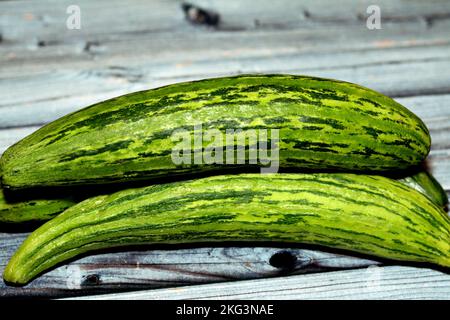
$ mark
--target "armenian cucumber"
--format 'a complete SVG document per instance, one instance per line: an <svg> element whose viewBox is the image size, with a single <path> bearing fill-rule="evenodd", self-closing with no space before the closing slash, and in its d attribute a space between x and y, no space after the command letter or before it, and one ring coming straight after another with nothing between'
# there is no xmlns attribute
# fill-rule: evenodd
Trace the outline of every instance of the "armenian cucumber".
<svg viewBox="0 0 450 320"><path fill-rule="evenodd" d="M90 198L72 207L40 227L27 238L9 262L4 272L4 279L10 283L25 284L41 273L61 262L93 250L129 245L150 244L209 243L227 241L246 241L254 244L263 241L309 244L342 249L395 260L426 262L450 268L450 220L442 210L421 193L387 177L341 173L311 173L307 174L283 174L265 175L257 174L225 175L125 190L113 194Z"/></svg>
<svg viewBox="0 0 450 320"><path fill-rule="evenodd" d="M52 198L45 199L41 197L35 199L12 201L5 200L3 189L0 188L0 223L24 223L36 221L46 221L51 219L63 211L76 203L80 202L82 198L78 197L68 197L56 196ZM444 208L448 201L447 196L441 185L435 179L432 175L426 172L419 172L419 173L397 180L404 184L413 188L425 195L437 205ZM89 198L85 194L83 198Z"/></svg>
<svg viewBox="0 0 450 320"><path fill-rule="evenodd" d="M77 201L71 197L64 197L52 199L48 199L41 197L35 199L29 200L8 201L5 197L4 190L0 187L0 223L6 223L10 224L15 223L21 223L45 221L52 219L55 216L76 203Z"/></svg>
<svg viewBox="0 0 450 320"><path fill-rule="evenodd" d="M0 159L0 168L3 172L3 184L5 188L18 189L31 187L99 184L163 178L169 175L187 175L231 168L230 163L243 168L265 166L260 156L255 159L248 151L251 148L263 149L260 144L242 144L225 138L226 130L267 130L267 136L259 136L261 143L278 143L279 167L319 170L357 171L396 171L417 165L427 157L431 142L428 130L422 121L410 111L390 98L372 90L348 82L303 76L285 75L243 75L175 84L150 90L128 94L93 105L52 122L9 148ZM173 151L180 143L172 135L183 130L194 137L196 128L201 128L203 132L214 129L219 130L220 138L213 142L204 139L188 152L189 161L180 164L173 161ZM225 150L247 149L248 156L244 165L225 159ZM212 144L223 151L223 157L214 163L202 161ZM271 136L278 129L278 137Z"/></svg>
<svg viewBox="0 0 450 320"><path fill-rule="evenodd" d="M78 197L57 197L45 199L41 197L35 199L14 201L8 201L5 199L3 189L0 188L0 223L24 223L36 221L46 221L51 219L68 208L76 203L80 202L82 198ZM417 190L425 195L438 206L445 207L448 202L447 195L441 186L432 175L426 172L420 172L415 174L398 180L402 183ZM88 198L86 194L83 198Z"/></svg>

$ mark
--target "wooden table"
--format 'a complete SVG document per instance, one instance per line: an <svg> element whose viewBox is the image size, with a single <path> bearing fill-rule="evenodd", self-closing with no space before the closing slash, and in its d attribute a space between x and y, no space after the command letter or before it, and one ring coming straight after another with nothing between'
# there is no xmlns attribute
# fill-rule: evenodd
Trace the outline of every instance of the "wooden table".
<svg viewBox="0 0 450 320"><path fill-rule="evenodd" d="M66 9L75 1L0 1L0 152L46 123L89 104L125 93L185 80L243 73L282 73L305 74L341 79L367 86L391 96L421 117L430 129L433 141L428 167L449 193L450 189L450 1L376 0L381 12L381 29L369 30L366 24L370 1L283 0L279 1L194 0L189 3L213 11L221 17L218 25L192 24L186 18L179 0L130 1L108 0L96 1L76 0L81 12L81 29L68 29ZM304 247L284 248L276 245L267 247L153 248L124 252L111 252L87 256L54 269L22 288L10 287L0 282L0 297L27 296L69 297L99 294L110 294L99 298L137 298L142 299L211 298L282 299L335 298L417 298L450 299L450 274L418 266L403 266ZM0 236L0 272L27 233L2 229ZM191 8L188 15L198 22L206 17Z"/></svg>

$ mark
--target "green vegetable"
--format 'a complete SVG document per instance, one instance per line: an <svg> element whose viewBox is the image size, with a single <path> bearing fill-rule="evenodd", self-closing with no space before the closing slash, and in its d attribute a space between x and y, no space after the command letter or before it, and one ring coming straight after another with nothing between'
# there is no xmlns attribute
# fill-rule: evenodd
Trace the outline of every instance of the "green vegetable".
<svg viewBox="0 0 450 320"><path fill-rule="evenodd" d="M110 195L94 197L77 204L42 226L29 236L11 259L4 272L4 279L10 283L25 284L41 273L59 263L83 253L98 249L141 244L166 244L233 241L247 241L255 244L260 241L274 241L320 245L327 247L343 249L395 260L427 262L446 267L450 267L450 221L442 210L421 193L387 177L338 173L312 173L308 174L278 174L272 175L250 174L217 176L189 181L177 182L121 191Z"/></svg>
<svg viewBox="0 0 450 320"><path fill-rule="evenodd" d="M46 199L39 197L36 199L28 200L6 201L3 190L0 187L0 223L25 223L35 221L46 221L51 219L63 211L76 203L80 202L81 197L62 197L50 199ZM447 196L441 185L436 181L432 175L426 172L419 172L419 173L397 180L404 184L413 188L427 196L437 205L443 207L447 204ZM86 194L84 198L88 197Z"/></svg>
<svg viewBox="0 0 450 320"><path fill-rule="evenodd" d="M76 201L69 197L57 199L46 199L42 197L33 200L17 201L7 201L4 194L4 190L0 188L0 223L20 223L38 221L45 221L50 219L57 215L76 203Z"/></svg>
<svg viewBox="0 0 450 320"><path fill-rule="evenodd" d="M246 75L175 84L151 90L133 93L99 103L61 118L45 126L8 149L0 160L4 187L15 189L32 187L101 184L157 178L183 174L196 174L233 167L227 164L176 164L172 159L172 151L180 142L173 139L172 133L182 129L193 135L195 125L202 126L202 130L218 129L222 138L213 143L223 142L222 150L235 147L234 142L227 142L224 137L226 129L258 130L268 129L268 137L263 142L271 141L272 129L279 129L279 165L283 168L293 168L348 171L396 171L416 165L425 159L430 149L430 135L424 123L410 111L390 98L369 89L347 82L302 76L282 75ZM204 139L202 147L207 147L211 143ZM240 168L253 167L248 162ZM187 157L193 159L193 151Z"/></svg>

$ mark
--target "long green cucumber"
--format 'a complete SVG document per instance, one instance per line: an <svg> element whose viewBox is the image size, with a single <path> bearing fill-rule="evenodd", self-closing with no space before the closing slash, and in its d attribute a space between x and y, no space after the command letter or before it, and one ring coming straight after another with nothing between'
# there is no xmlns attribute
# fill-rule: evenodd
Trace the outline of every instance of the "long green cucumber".
<svg viewBox="0 0 450 320"><path fill-rule="evenodd" d="M52 199L48 199L41 197L35 199L19 201L7 201L4 194L4 190L0 187L0 223L21 223L39 221L46 221L51 219L71 206L74 205L77 201L70 197L65 197Z"/></svg>
<svg viewBox="0 0 450 320"><path fill-rule="evenodd" d="M71 206L81 201L79 197L59 197L54 196L51 200L40 197L32 200L26 200L10 202L6 200L2 189L0 187L0 223L24 223L36 221L46 221L51 219ZM441 185L436 181L432 175L426 172L419 172L419 173L397 180L404 184L417 190L425 195L437 205L444 208L447 203L447 196ZM89 197L85 194L84 198Z"/></svg>
<svg viewBox="0 0 450 320"><path fill-rule="evenodd" d="M419 164L428 154L431 142L428 130L422 121L410 111L390 98L372 90L347 82L303 76L283 75L244 75L181 83L122 96L96 104L61 118L45 126L8 149L0 160L0 166L3 171L3 185L8 188L101 184L164 177L171 175L199 173L230 168L229 161L224 164L176 164L172 159L172 151L180 142L173 139L173 134L182 129L194 136L195 125L205 130L218 129L223 138L213 143L224 149L237 147L234 141L226 141L225 134L227 129L244 130L279 129L279 167L284 168L321 169L347 171L395 171ZM203 144L188 155L191 160L197 151L202 156L210 142L203 138ZM247 163L239 166L245 168L251 165Z"/></svg>
<svg viewBox="0 0 450 320"><path fill-rule="evenodd" d="M448 197L446 192L436 179L429 173L425 171L422 171L415 174L399 179L399 181L413 188L427 196L431 200L436 204L441 207L445 207L448 203Z"/></svg>
<svg viewBox="0 0 450 320"><path fill-rule="evenodd" d="M44 271L63 261L93 250L129 245L237 241L247 241L255 244L261 241L276 241L319 245L347 250L397 260L428 262L446 267L450 267L450 220L441 209L419 192L387 177L338 173L312 173L308 174L278 174L272 175L250 174L216 176L189 181L177 182L121 191L113 194L88 199L72 207L43 225L29 236L10 260L4 272L4 279L10 283L25 284Z"/></svg>
<svg viewBox="0 0 450 320"><path fill-rule="evenodd" d="M0 223L24 223L36 221L46 221L51 219L71 206L81 201L79 197L54 197L50 199L46 199L41 197L34 199L10 202L5 199L3 189L0 188ZM425 195L437 205L443 207L447 204L447 195L439 183L428 172L419 172L419 173L397 180L404 184L413 188ZM88 198L85 194L84 198Z"/></svg>

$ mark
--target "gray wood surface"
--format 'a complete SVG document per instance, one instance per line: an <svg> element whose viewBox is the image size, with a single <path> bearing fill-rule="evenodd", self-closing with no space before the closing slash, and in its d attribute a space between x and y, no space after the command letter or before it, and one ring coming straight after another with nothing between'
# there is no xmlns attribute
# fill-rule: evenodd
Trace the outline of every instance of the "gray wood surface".
<svg viewBox="0 0 450 320"><path fill-rule="evenodd" d="M352 299L399 299L422 300L428 299L437 300L450 300L450 276L438 271L408 267L391 266L385 267L372 266L362 270L351 270L296 276L282 277L270 279L263 279L215 284L199 285L166 289L148 290L133 292L73 298L74 299L111 300L129 300L133 299L146 300L156 299L167 300L189 299L194 300L210 299L219 300L225 299L230 300L244 299L248 300L309 299L339 300Z"/></svg>
<svg viewBox="0 0 450 320"><path fill-rule="evenodd" d="M65 25L67 5L74 3L68 0L0 1L0 155L8 147L48 122L93 103L125 93L159 86L179 81L242 73L290 73L316 75L359 83L391 96L421 117L429 127L433 140L432 149L427 163L430 170L450 195L450 32L450 2L445 0L424 1L378 0L382 16L382 30L366 29L366 9L373 1L359 0L330 1L320 0L242 1L194 0L188 1L220 14L220 23L217 27L195 26L187 22L181 9L181 0L130 1L108 0L93 1L77 0L82 16L82 30L68 30ZM449 276L434 270L380 265L378 261L301 248L253 247L220 247L216 248L150 249L99 254L82 258L52 270L23 288L9 287L0 281L0 297L21 296L37 296L58 297L176 286L177 290L161 289L111 297L116 298L407 298L449 298ZM0 233L0 272L27 233ZM270 258L279 251L289 251L297 261L289 269L270 266ZM183 285L226 281L226 283L178 288ZM239 280L281 276L277 278L244 281ZM367 279L375 279L367 286Z"/></svg>

